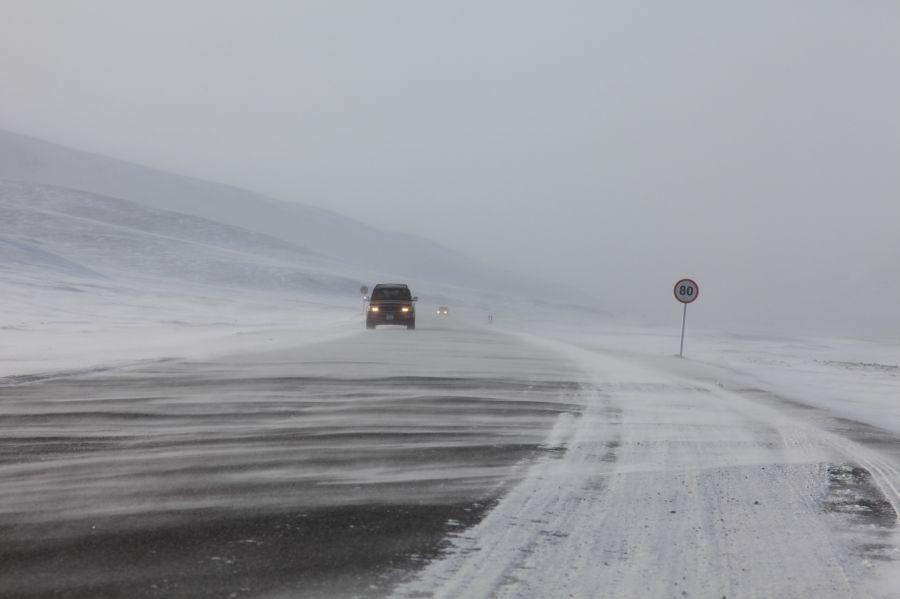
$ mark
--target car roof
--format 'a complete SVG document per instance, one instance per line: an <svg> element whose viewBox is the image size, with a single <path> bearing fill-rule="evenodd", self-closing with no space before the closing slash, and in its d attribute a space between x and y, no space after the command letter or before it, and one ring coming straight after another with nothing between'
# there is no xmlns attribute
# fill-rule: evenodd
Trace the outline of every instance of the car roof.
<svg viewBox="0 0 900 599"><path fill-rule="evenodd" d="M384 283L382 284L377 284L376 283L375 288L389 287L393 287L408 288L408 284L394 283Z"/></svg>

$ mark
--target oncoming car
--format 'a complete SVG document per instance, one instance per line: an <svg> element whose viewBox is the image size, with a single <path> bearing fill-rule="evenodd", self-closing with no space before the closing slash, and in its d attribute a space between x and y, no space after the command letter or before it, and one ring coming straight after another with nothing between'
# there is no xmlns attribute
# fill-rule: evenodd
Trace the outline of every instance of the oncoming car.
<svg viewBox="0 0 900 599"><path fill-rule="evenodd" d="M415 303L418 298L412 295L407 284L376 284L369 298L366 313L366 329L373 329L378 325L398 325L405 326L409 329L415 329Z"/></svg>
<svg viewBox="0 0 900 599"><path fill-rule="evenodd" d="M440 316L446 316L449 314L449 310L447 306L441 306L436 310L436 314Z"/></svg>

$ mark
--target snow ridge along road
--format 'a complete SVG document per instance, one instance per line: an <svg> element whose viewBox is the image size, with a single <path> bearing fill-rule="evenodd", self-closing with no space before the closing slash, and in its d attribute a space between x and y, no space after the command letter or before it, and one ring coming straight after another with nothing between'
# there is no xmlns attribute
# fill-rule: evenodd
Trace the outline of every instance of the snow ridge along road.
<svg viewBox="0 0 900 599"><path fill-rule="evenodd" d="M576 362L590 377L580 418L562 414L548 441L566 448L540 461L480 524L454 537L452 550L396 591L403 597L892 597L898 589L898 468L895 460L744 395L724 390L715 383L646 367L562 343L540 341Z"/></svg>

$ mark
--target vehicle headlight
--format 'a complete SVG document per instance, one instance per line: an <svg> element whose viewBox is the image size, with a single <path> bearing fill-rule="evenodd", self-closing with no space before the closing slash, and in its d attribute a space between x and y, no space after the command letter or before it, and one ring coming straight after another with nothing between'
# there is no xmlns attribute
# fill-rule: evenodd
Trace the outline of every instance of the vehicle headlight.
<svg viewBox="0 0 900 599"><path fill-rule="evenodd" d="M401 309L402 312L409 312L410 310L411 309L407 306L403 306Z"/></svg>
<svg viewBox="0 0 900 599"><path fill-rule="evenodd" d="M377 312L379 311L379 307L377 306L371 306L370 305L369 310L373 312Z"/></svg>

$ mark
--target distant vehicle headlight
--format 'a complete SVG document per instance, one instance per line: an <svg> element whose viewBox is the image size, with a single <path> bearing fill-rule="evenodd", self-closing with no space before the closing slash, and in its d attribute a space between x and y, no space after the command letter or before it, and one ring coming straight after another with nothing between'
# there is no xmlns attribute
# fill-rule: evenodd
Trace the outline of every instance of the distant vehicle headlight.
<svg viewBox="0 0 900 599"><path fill-rule="evenodd" d="M401 311L404 312L409 312L410 310L411 309L407 306L403 306L402 308L401 306Z"/></svg>
<svg viewBox="0 0 900 599"><path fill-rule="evenodd" d="M379 311L379 307L377 306L371 306L370 305L369 310L373 312L377 312Z"/></svg>

